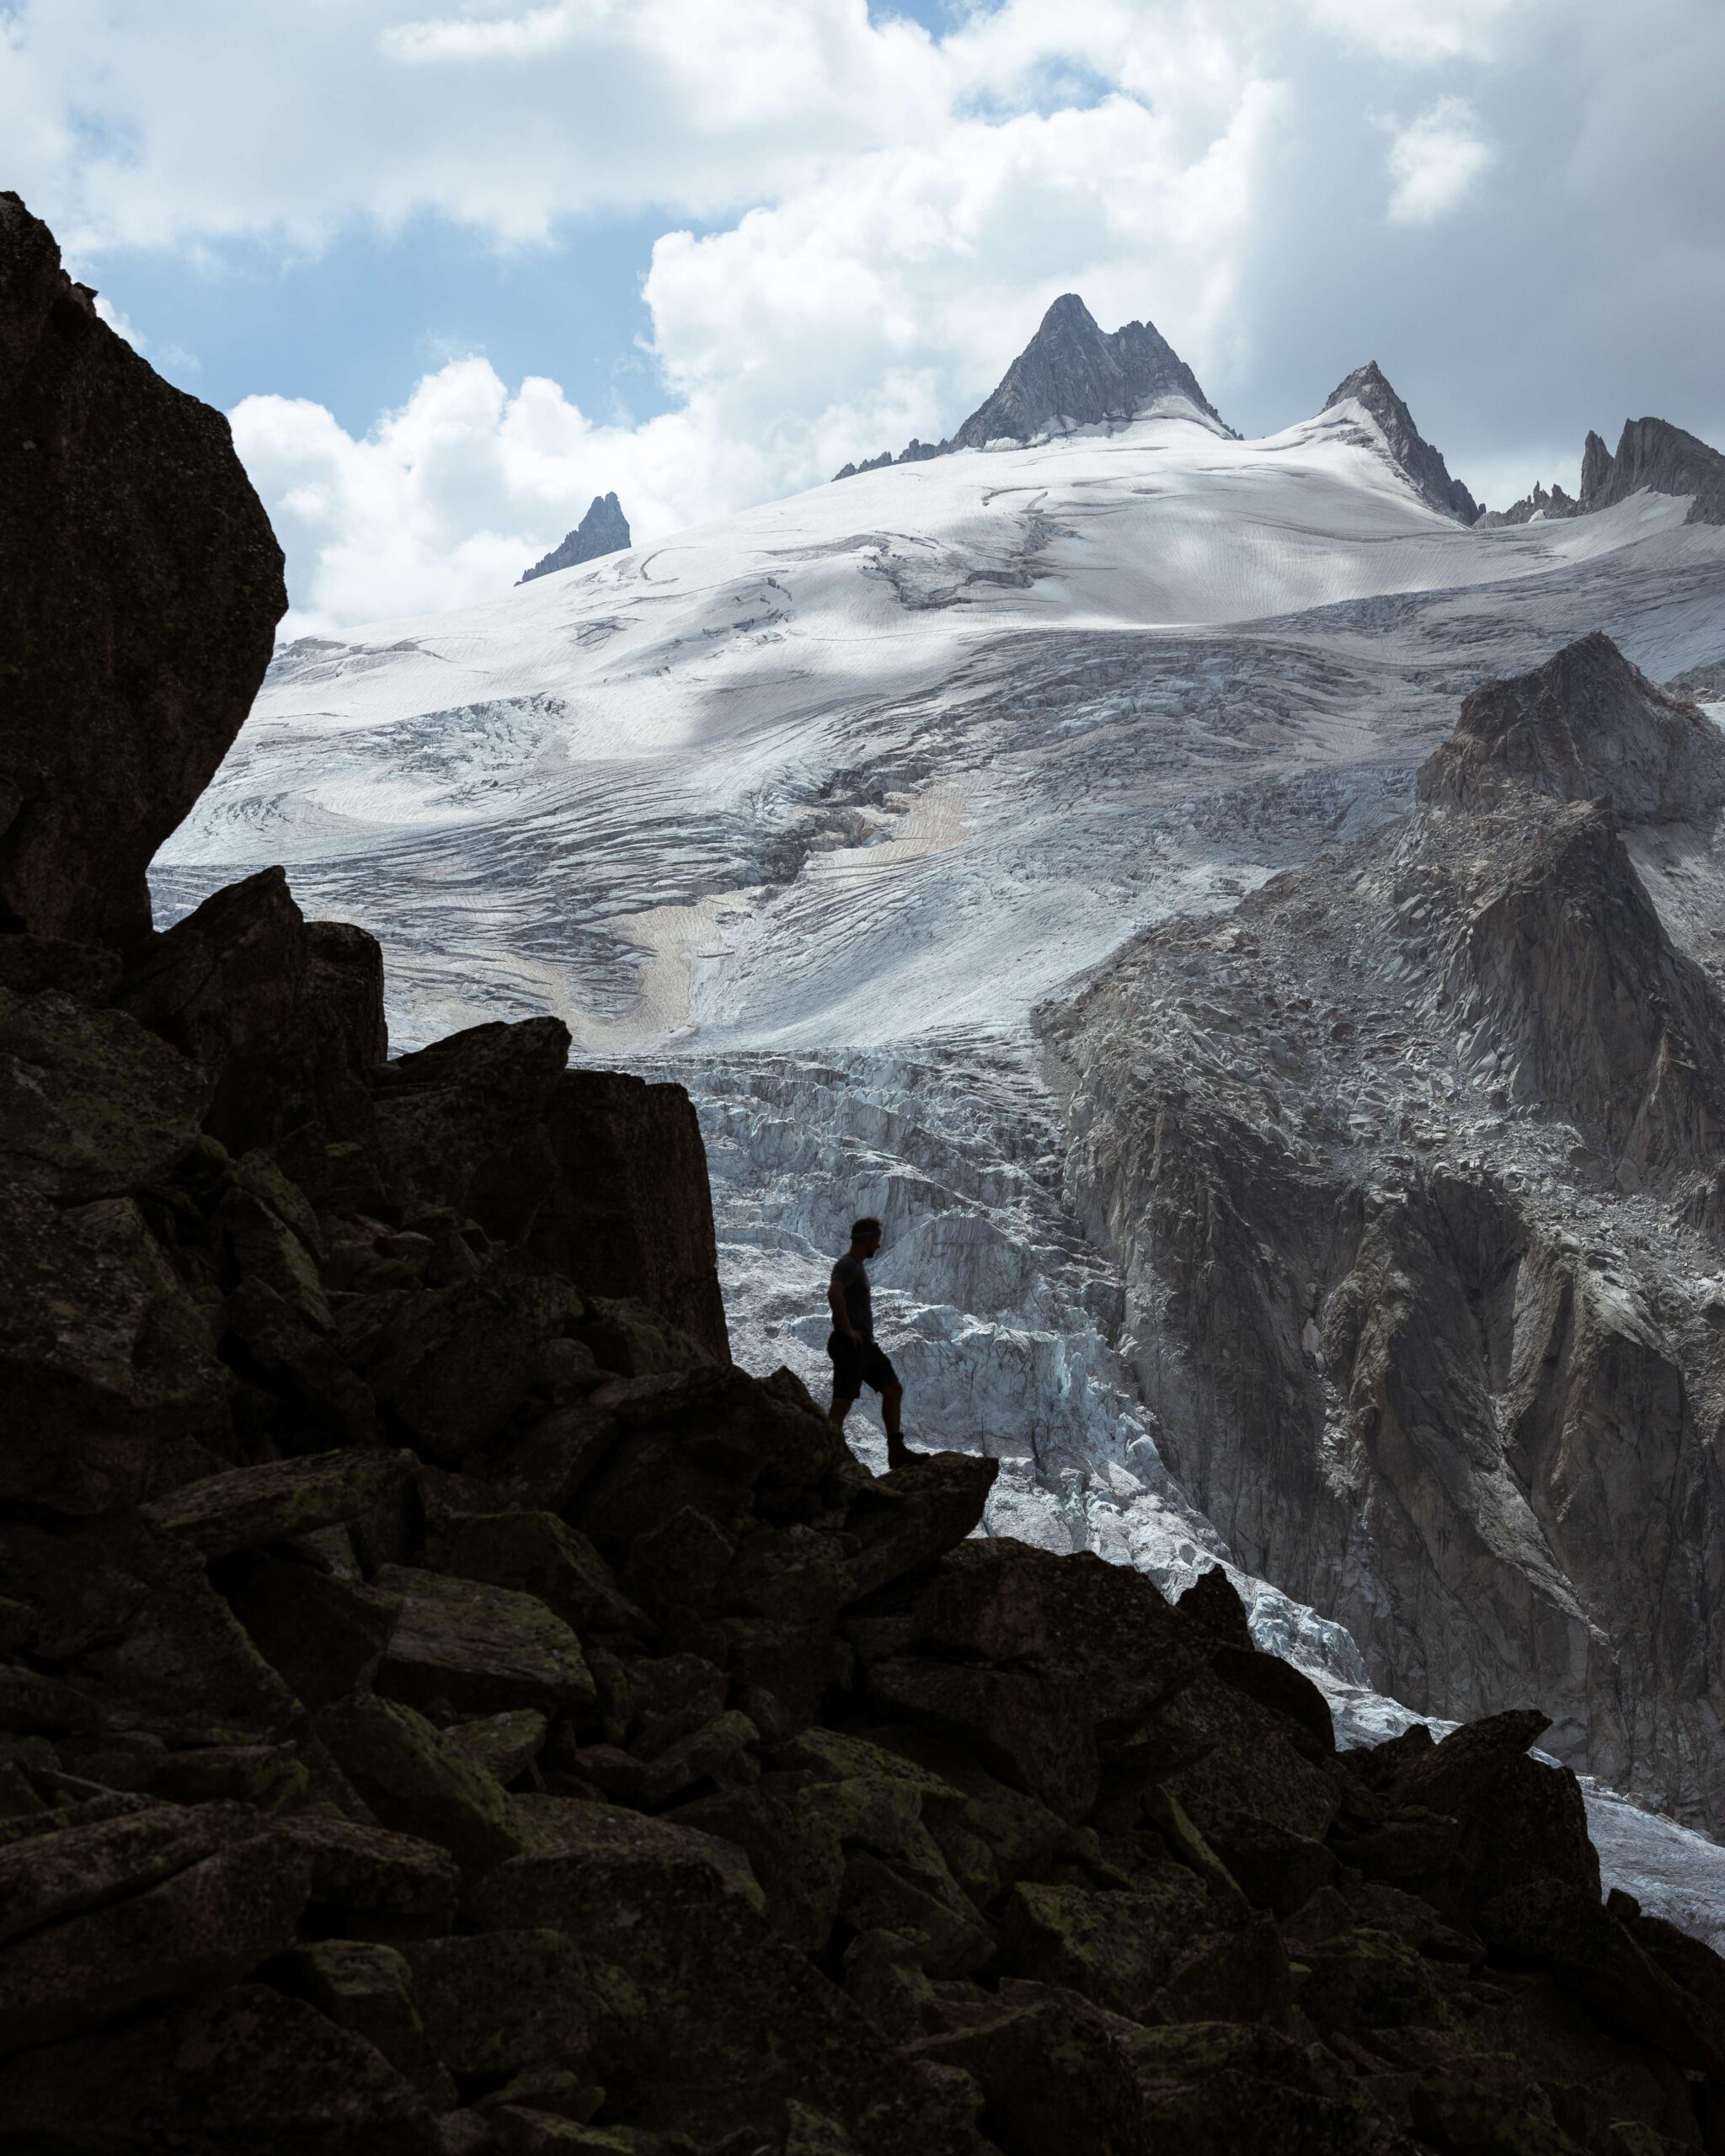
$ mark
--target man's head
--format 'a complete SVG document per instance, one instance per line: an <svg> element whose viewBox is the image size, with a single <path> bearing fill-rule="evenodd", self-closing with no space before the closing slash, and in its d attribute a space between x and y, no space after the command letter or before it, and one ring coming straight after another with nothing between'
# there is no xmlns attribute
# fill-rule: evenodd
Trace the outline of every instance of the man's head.
<svg viewBox="0 0 1725 2156"><path fill-rule="evenodd" d="M866 1260L875 1255L880 1247L883 1232L881 1221L876 1216L864 1216L853 1222L851 1230L851 1250L853 1256Z"/></svg>

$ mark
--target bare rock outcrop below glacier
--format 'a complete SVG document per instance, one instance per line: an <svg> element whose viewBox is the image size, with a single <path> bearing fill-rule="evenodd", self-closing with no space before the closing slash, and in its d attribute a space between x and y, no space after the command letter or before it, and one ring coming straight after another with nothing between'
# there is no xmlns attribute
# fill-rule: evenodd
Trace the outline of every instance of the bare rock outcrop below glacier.
<svg viewBox="0 0 1725 2156"><path fill-rule="evenodd" d="M1720 1593L1725 1577L1725 1484L1712 1436L1725 1403L1725 1301L1711 1206L1725 1118L1725 1011L1703 970L1673 945L1626 851L1610 802L1562 799L1566 761L1529 754L1523 782L1461 791L1477 808L1439 803L1271 881L1226 921L1180 921L1142 937L1044 1022L1054 1065L1070 1088L1069 1196L1127 1273L1126 1336L1170 1465L1247 1566L1351 1629L1378 1686L1429 1711L1467 1716L1531 1693L1556 1716L1559 1754L1717 1828L1725 1814ZM1484 710L1521 709L1565 681L1609 680L1621 662L1584 647L1522 683L1480 691ZM1660 768L1665 707L1631 682L1616 718L1643 728L1631 771ZM1588 742L1586 699L1568 712L1561 739ZM1453 774L1461 753L1453 743L1427 767Z"/></svg>
<svg viewBox="0 0 1725 2156"><path fill-rule="evenodd" d="M518 582L522 584L632 547L631 530L614 491L602 496L595 495L579 525L554 548L524 572Z"/></svg>
<svg viewBox="0 0 1725 2156"><path fill-rule="evenodd" d="M219 413L169 387L95 315L91 293L67 277L53 237L13 194L0 201L0 636L9 660L0 712L0 924L59 938L131 942L150 928L147 864L206 786L244 717L270 659L275 626L286 604L280 552Z"/></svg>
<svg viewBox="0 0 1725 2156"><path fill-rule="evenodd" d="M1480 515L1480 507L1464 484L1450 477L1441 454L1421 435L1408 408L1374 360L1348 374L1326 400L1325 411L1351 401L1363 407L1380 429L1391 459L1431 505L1471 524Z"/></svg>
<svg viewBox="0 0 1725 2156"><path fill-rule="evenodd" d="M1622 655L1609 638L1595 631L1525 675L1483 684L1465 698L1455 734L1420 767L1416 793L1422 803L1476 808L1519 786L1570 803L1604 798L1618 817L1635 823L1688 820L1725 806L1725 736L1690 702L1653 684Z"/></svg>

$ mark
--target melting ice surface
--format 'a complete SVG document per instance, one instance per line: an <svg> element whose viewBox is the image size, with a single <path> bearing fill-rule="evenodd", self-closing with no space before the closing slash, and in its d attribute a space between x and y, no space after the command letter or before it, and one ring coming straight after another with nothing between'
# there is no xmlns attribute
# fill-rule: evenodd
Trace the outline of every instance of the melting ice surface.
<svg viewBox="0 0 1725 2156"><path fill-rule="evenodd" d="M1473 532L1428 508L1388 459L1370 415L1347 403L1267 440L1234 442L1178 399L1129 426L872 472L529 584L464 612L302 641L284 649L227 765L156 866L163 920L237 875L280 861L307 912L362 920L385 941L399 1047L478 1021L556 1011L585 1059L659 1069L690 1086L707 1132L734 1351L750 1368L788 1364L823 1390L825 1274L855 1214L881 1214L889 1239L876 1267L879 1331L905 1378L912 1441L988 1450L1002 1460L987 1528L1140 1566L1175 1593L1226 1550L1169 1476L1123 1357L1119 1278L1062 1203L1062 1111L1037 1064L1033 1008L1130 935L1176 912L1224 909L1275 871L1405 808L1413 766L1450 728L1465 691L1598 627L1657 679L1715 657L1725 641L1725 531L1684 526L1685 500L1646 495L1574 521ZM1593 1791L1594 1828L1611 1881L1725 1945L1725 1849ZM1256 1635L1325 1685L1345 1740L1372 1742L1413 1717L1375 1693L1350 1636L1264 1582L1240 1579ZM858 1415L857 1449L879 1465L879 1429Z"/></svg>

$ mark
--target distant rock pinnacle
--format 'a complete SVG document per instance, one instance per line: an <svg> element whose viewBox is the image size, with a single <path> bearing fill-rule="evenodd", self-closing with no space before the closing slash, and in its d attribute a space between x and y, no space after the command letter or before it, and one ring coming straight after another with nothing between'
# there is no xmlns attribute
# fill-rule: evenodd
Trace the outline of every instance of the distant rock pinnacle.
<svg viewBox="0 0 1725 2156"><path fill-rule="evenodd" d="M1608 507L1640 490L1694 497L1686 522L1725 525L1725 456L1695 436L1661 419L1646 418L1626 422L1615 456L1596 434L1589 434L1583 459L1579 502L1583 512Z"/></svg>
<svg viewBox="0 0 1725 2156"><path fill-rule="evenodd" d="M835 477L846 478L895 462L905 463L1002 440L1027 442L1049 433L1086 425L1126 422L1164 395L1183 398L1228 433L1194 376L1154 326L1147 322L1130 322L1112 334L1102 332L1081 297L1070 292L1055 301L1025 350L1015 360L994 392L948 441L932 446L914 440L895 460L889 452L843 469Z"/></svg>
<svg viewBox="0 0 1725 2156"><path fill-rule="evenodd" d="M1409 410L1374 360L1346 377L1326 402L1326 411L1349 399L1359 403L1374 419L1383 433L1394 461L1432 506L1471 525L1480 515L1480 507L1464 484L1450 478L1441 454L1420 435Z"/></svg>
<svg viewBox="0 0 1725 2156"><path fill-rule="evenodd" d="M631 531L614 492L595 497L578 526L566 536L562 542L527 570L519 580L521 584L631 547Z"/></svg>

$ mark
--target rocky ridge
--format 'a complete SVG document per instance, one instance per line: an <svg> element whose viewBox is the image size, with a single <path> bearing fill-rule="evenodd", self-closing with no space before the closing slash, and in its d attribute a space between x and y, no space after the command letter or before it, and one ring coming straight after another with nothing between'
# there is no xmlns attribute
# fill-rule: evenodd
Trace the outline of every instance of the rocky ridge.
<svg viewBox="0 0 1725 2156"><path fill-rule="evenodd" d="M1551 519L1577 516L1611 506L1640 491L1693 497L1687 523L1725 525L1725 456L1700 439L1664 420L1652 417L1626 421L1615 456L1597 433L1589 432L1584 447L1578 498L1572 499L1557 486L1547 494L1541 485L1505 512L1487 512L1481 520L1487 527L1527 523L1536 516Z"/></svg>
<svg viewBox="0 0 1725 2156"><path fill-rule="evenodd" d="M1102 332L1079 295L1065 293L1051 304L1027 348L1015 359L996 389L947 440L931 446L915 440L895 458L889 452L841 470L836 478L1004 440L1021 443L1076 427L1125 423L1164 397L1183 399L1223 431L1228 432L1191 371L1151 323L1130 321L1112 334Z"/></svg>
<svg viewBox="0 0 1725 2156"><path fill-rule="evenodd" d="M630 530L615 492L602 496L595 495L579 525L554 548L522 574L521 584L629 548L632 543Z"/></svg>
<svg viewBox="0 0 1725 2156"><path fill-rule="evenodd" d="M728 1365L699 1139L681 1088L567 1068L557 1021L483 1026L389 1060L377 945L360 929L304 921L277 871L217 894L167 935L77 943L53 932L63 894L0 933L0 1361L14 1413L0 1447L0 2136L24 2152L426 2151L426 2156L824 2156L1100 2151L1625 2152L1725 2146L1725 1961L1619 1893L1605 1904L1573 1778L1527 1754L1545 1720L1533 1710L1340 1756L1322 1696L1252 1639L1220 1572L1172 1605L1129 1569L970 1537L995 1463L943 1454L873 1477L788 1376L755 1380ZM238 470L215 440L201 477L216 494ZM101 329L92 365L124 366Z"/></svg>
<svg viewBox="0 0 1725 2156"><path fill-rule="evenodd" d="M1377 1686L1429 1712L1466 1716L1530 1692L1554 1715L1558 1755L1716 1828L1725 1812L1717 1633L1725 1497L1712 1435L1725 1402L1717 1198L1725 1094L1725 1008L1708 974L1672 941L1628 851L1674 814L1717 819L1722 751L1710 722L1656 690L1595 636L1525 676L1474 691L1454 738L1423 767L1415 814L1270 881L1226 921L1183 921L1141 939L1045 1025L1070 1093L1071 1202L1123 1257L1130 1291L1125 1335L1172 1469L1247 1566L1350 1629Z"/></svg>
<svg viewBox="0 0 1725 2156"><path fill-rule="evenodd" d="M1326 401L1326 412L1348 402L1359 404L1370 416L1381 432L1391 457L1429 503L1466 524L1473 523L1481 514L1480 506L1461 481L1451 478L1441 454L1420 435L1409 410L1374 360L1347 376Z"/></svg>

